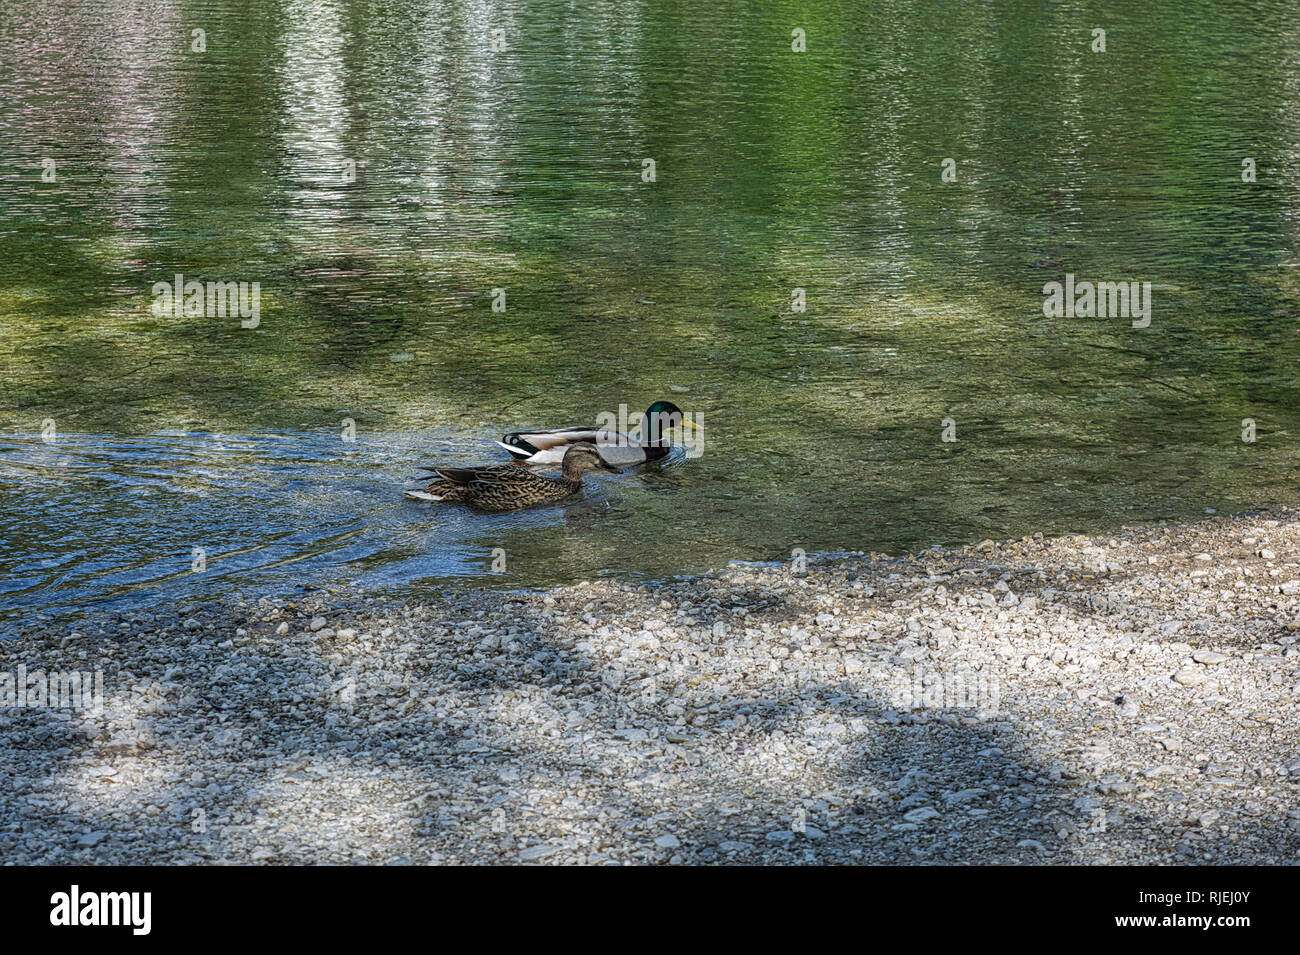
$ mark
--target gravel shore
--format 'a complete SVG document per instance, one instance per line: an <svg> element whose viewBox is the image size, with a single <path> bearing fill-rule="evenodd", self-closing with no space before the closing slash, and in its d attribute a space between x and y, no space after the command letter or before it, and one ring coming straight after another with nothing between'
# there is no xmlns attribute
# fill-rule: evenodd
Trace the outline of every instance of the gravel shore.
<svg viewBox="0 0 1300 955"><path fill-rule="evenodd" d="M1300 510L1288 510L1087 538L1027 539L893 557L859 555L784 566L731 566L712 576L645 586L600 582L526 593L483 592L400 601L340 590L291 600L205 605L27 631L0 642L0 672L104 671L100 712L34 706L0 709L0 859L5 863L651 863L914 864L1295 863L1300 860Z"/></svg>

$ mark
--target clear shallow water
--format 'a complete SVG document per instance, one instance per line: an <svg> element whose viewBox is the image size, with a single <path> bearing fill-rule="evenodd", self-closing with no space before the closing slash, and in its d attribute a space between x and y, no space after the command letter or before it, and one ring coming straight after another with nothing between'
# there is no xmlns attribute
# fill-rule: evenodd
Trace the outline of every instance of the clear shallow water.
<svg viewBox="0 0 1300 955"><path fill-rule="evenodd" d="M600 541L585 540L604 522L620 522L616 508L628 493L652 493L670 484L684 457L681 452L616 486L590 478L584 494L560 506L491 516L407 501L399 495L424 447L436 449L441 463L474 463L484 454L422 434L418 446L409 434L355 445L315 434L266 434L253 437L174 433L136 439L93 434L64 437L55 442L0 440L0 481L31 489L31 495L0 509L0 598L14 616L73 613L87 600L124 609L171 599L227 593L282 593L336 582L341 574L362 587L413 593L423 585L491 576L506 580L562 579L574 562L571 555L551 553L548 548L588 550ZM494 549L509 545L504 568L494 569Z"/></svg>
<svg viewBox="0 0 1300 955"><path fill-rule="evenodd" d="M455 584L519 586L612 574L655 577L804 550L892 550L1037 531L1089 530L1297 500L1300 214L1300 5L1158 2L1100 14L1044 3L710 4L688 9L642 4L347 2L245 4L216 0L140 12L133 4L38 2L0 9L0 614L18 617L113 598L125 604L352 579L395 590ZM583 505L489 518L401 503L397 491L418 461L492 458L491 439L516 426L571 424L667 397L706 419L705 456L598 484ZM1125 319L1044 319L1041 286L1070 272L1091 279L1155 282L1152 327L1135 331ZM261 283L262 322L152 316L150 286L179 272L196 279ZM506 548L508 574L487 574L491 548ZM188 573L191 547L208 548L209 571ZM1108 28L1108 53L1087 52L1093 26ZM789 52L794 25L808 30L808 53ZM357 421L358 444L338 441L341 418ZM1259 182L1240 182L1243 156L1257 158ZM61 439L50 449L36 435L49 417ZM958 182L940 182L942 158L957 159ZM192 28L206 30L207 53L188 51ZM789 311L794 287L807 289L808 311ZM1244 417L1257 420L1259 441L1240 442ZM957 443L939 441L944 417L957 421ZM507 52L489 52L491 30L506 30ZM490 311L494 287L507 289L507 312ZM656 159L657 182L641 182L643 158ZM40 180L44 158L56 160L58 180Z"/></svg>

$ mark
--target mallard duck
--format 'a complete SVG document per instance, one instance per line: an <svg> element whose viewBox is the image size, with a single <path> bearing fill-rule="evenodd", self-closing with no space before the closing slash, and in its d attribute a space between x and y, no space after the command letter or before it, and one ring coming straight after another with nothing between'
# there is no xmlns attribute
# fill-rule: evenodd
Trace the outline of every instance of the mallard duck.
<svg viewBox="0 0 1300 955"><path fill-rule="evenodd" d="M541 431L524 431L507 434L498 443L518 461L534 464L556 463L563 459L568 448L580 443L596 444L604 461L619 465L633 465L664 458L672 447L664 435L665 424L669 427L688 425L693 428L701 427L686 419L682 411L672 402L660 400L652 404L644 414L640 440L614 430L580 426Z"/></svg>
<svg viewBox="0 0 1300 955"><path fill-rule="evenodd" d="M515 462L467 468L437 467L430 469L439 476L422 490L407 490L405 496L419 500L463 503L478 510L498 512L514 510L563 499L580 491L583 472L595 468L621 474L620 469L604 461L594 444L580 443L571 446L563 453L561 477L542 476Z"/></svg>

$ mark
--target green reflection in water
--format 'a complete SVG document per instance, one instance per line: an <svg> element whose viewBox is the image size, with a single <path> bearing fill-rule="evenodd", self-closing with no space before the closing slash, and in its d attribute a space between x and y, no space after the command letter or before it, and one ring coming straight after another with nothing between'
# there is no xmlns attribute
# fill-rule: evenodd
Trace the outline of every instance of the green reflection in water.
<svg viewBox="0 0 1300 955"><path fill-rule="evenodd" d="M1151 3L1127 10L1028 3L647 4L328 2L255 5L217 0L176 5L161 21L143 22L127 4L28 4L0 30L3 230L0 234L0 421L9 432L34 432L48 416L65 431L321 429L324 446L347 415L364 434L419 432L484 443L513 426L570 423L670 396L709 423L704 457L612 486L611 512L518 527L500 523L459 547L508 546L516 584L614 573L660 574L828 548L890 549L1036 531L1083 530L1296 500L1296 255L1300 28L1294 4ZM1041 286L1070 272L1085 280L1146 280L1156 284L1151 328L1135 330L1125 318L1044 319ZM244 331L236 319L152 317L149 287L179 271L192 278L260 282L261 326ZM1092 27L1108 29L1108 52L1089 53ZM790 52L792 27L807 30L808 53ZM1242 158L1257 159L1259 182L1240 181ZM206 30L207 53L188 51L192 28ZM807 289L808 311L790 312L792 289ZM939 441L943 418L957 421L957 443ZM1258 422L1257 444L1239 440L1245 417ZM955 158L957 182L940 182L940 161ZM44 157L57 160L58 182L40 181ZM494 287L507 289L507 312L489 309ZM493 29L505 30L508 51L489 51ZM644 158L656 160L656 182L641 181ZM383 548L358 563L392 559Z"/></svg>

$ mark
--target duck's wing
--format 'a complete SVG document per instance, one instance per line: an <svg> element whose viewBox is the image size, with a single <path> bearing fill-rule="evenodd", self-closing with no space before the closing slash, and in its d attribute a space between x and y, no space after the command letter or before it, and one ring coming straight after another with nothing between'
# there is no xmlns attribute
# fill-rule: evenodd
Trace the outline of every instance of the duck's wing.
<svg viewBox="0 0 1300 955"><path fill-rule="evenodd" d="M475 479L477 470L472 468L457 468L437 466L429 469L435 473L441 478L454 484L466 485Z"/></svg>
<svg viewBox="0 0 1300 955"><path fill-rule="evenodd" d="M639 445L637 441L625 434L613 430L596 428L588 426L577 426L543 431L515 432L506 435L497 443L511 453L516 459L525 460L529 459L558 460L556 453L560 455L571 445L584 442L600 445Z"/></svg>
<svg viewBox="0 0 1300 955"><path fill-rule="evenodd" d="M426 468L449 482L460 485L467 485L474 482L507 480L519 473L527 473L527 469L521 468L512 463L510 464L487 465L465 468L447 467L441 466Z"/></svg>
<svg viewBox="0 0 1300 955"><path fill-rule="evenodd" d="M474 486L496 486L517 484L522 479L531 477L528 467L513 463L461 468L437 466L424 468L434 475L423 488L406 490L406 496L417 500L438 501L464 501Z"/></svg>
<svg viewBox="0 0 1300 955"><path fill-rule="evenodd" d="M466 489L466 485L447 479L439 478L430 481L424 488L409 489L405 491L405 496L412 499L430 501L458 501L463 500Z"/></svg>
<svg viewBox="0 0 1300 955"><path fill-rule="evenodd" d="M562 455L564 450L572 444L584 441L592 441L595 430L589 427L572 427L542 431L526 431L507 433L498 443L516 459L525 460L541 457L553 457L546 452L557 452Z"/></svg>

